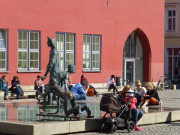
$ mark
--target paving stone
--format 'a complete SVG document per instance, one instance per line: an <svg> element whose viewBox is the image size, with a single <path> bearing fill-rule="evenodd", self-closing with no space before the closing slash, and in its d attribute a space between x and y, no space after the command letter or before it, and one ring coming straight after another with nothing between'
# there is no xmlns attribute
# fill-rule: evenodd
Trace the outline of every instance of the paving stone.
<svg viewBox="0 0 180 135"><path fill-rule="evenodd" d="M127 135L179 135L180 133L180 121L176 122L168 123L159 124L155 124L142 126L140 127L144 129L143 131L135 131L131 133L130 133L126 130L119 130L115 133L112 135L120 135L118 134ZM85 132L87 133L82 132L84 133L80 133L70 134L71 135L102 135L106 133L96 132Z"/></svg>

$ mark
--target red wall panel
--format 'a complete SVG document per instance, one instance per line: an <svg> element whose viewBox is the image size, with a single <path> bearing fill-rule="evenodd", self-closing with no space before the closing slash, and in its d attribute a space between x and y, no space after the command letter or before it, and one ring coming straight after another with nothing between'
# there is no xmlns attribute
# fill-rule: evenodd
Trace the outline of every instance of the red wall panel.
<svg viewBox="0 0 180 135"><path fill-rule="evenodd" d="M93 73L84 73L87 77L90 83L105 83L108 77L112 74L119 76L122 76L123 65L123 50L126 39L133 31L137 30L137 28L141 30L140 35L143 33L141 40L143 44L143 53L147 54L144 58L144 67L143 71L144 73L143 81L157 81L158 77L157 74L164 74L164 0L109 0L109 6L106 5L108 1L104 0L30 0L0 0L1 4L0 13L0 29L4 28L8 29L8 42L9 47L8 64L9 66L8 81L10 81L14 75L19 75L22 85L32 85L38 74L44 75L49 58L49 52L50 48L47 47L47 36L55 38L56 32L68 32L76 34L76 64L77 72L72 75L72 82L75 83L79 82L83 69L83 57L82 59L83 51L83 34L95 34L102 35L102 47L101 72ZM17 50L18 30L36 30L41 32L41 73L17 73ZM143 38L147 36L147 40Z"/></svg>

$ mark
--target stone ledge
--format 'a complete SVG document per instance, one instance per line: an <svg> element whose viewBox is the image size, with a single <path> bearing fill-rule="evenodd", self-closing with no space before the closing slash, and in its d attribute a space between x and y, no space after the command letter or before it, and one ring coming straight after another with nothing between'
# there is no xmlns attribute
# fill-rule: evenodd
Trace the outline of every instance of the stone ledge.
<svg viewBox="0 0 180 135"><path fill-rule="evenodd" d="M35 135L40 135L45 134L43 135L58 134L63 134L79 132L92 131L96 131L100 130L101 126L101 119L85 119L87 120L71 121L66 121L56 122L58 121L53 122L31 123L22 123L1 121L0 124L0 133L9 134L16 134ZM176 121L180 120L180 111L173 111L169 112L163 112L144 114L144 115L140 121L138 123L139 125L152 124L159 123L163 123L167 122Z"/></svg>

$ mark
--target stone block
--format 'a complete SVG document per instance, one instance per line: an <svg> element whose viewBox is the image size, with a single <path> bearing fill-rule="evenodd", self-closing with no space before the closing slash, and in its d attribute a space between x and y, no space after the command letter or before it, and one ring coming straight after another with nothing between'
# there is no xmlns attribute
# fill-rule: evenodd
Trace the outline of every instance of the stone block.
<svg viewBox="0 0 180 135"><path fill-rule="evenodd" d="M70 124L69 123L71 122L67 121L60 121L62 122L58 122L54 123L56 122L50 123L52 122L45 123L35 124L34 127L34 131L33 135L49 135L62 133L61 134L69 133L70 129L69 131L70 128L69 127Z"/></svg>
<svg viewBox="0 0 180 135"><path fill-rule="evenodd" d="M160 113L155 113L155 121L156 123L169 122L171 121L171 112L158 112Z"/></svg>
<svg viewBox="0 0 180 135"><path fill-rule="evenodd" d="M152 124L156 122L155 113L147 113L143 115L143 116L138 122L139 125L150 124Z"/></svg>
<svg viewBox="0 0 180 135"><path fill-rule="evenodd" d="M179 121L180 119L180 111L172 111L171 114L172 116L171 121Z"/></svg>
<svg viewBox="0 0 180 135"><path fill-rule="evenodd" d="M21 135L25 134L23 135L32 135L33 133L33 125L27 124L22 124L10 122L1 122L0 125L0 133L8 134L12 134L12 133L14 134Z"/></svg>
<svg viewBox="0 0 180 135"><path fill-rule="evenodd" d="M70 133L75 132L89 131L93 131L100 130L101 128L101 119L87 119L85 120L75 121L71 121L70 124Z"/></svg>
<svg viewBox="0 0 180 135"><path fill-rule="evenodd" d="M88 131L94 131L102 129L101 128L101 119L95 119L91 118L93 119L87 119L85 125L85 130Z"/></svg>
<svg viewBox="0 0 180 135"><path fill-rule="evenodd" d="M79 120L81 121L70 121L70 133L75 132L80 132L85 131L85 122L87 121L83 120Z"/></svg>
<svg viewBox="0 0 180 135"><path fill-rule="evenodd" d="M0 101L4 100L4 92L2 91L0 91Z"/></svg>

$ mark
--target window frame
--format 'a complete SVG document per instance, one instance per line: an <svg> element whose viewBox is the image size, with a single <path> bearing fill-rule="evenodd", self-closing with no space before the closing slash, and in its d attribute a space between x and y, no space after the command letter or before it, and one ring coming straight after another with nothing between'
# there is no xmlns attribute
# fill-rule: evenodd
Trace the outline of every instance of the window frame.
<svg viewBox="0 0 180 135"><path fill-rule="evenodd" d="M178 27L178 18L177 5L176 4L170 5L172 4L166 4L165 11L165 34L177 33ZM175 29L169 29L169 20L168 22L169 18L173 19L173 17L169 17L168 15L169 11L172 11L170 12L175 11L175 18L174 16L175 20L174 24L175 22ZM173 24L172 22L172 26L173 28Z"/></svg>
<svg viewBox="0 0 180 135"><path fill-rule="evenodd" d="M8 72L8 29L0 29L0 31L5 31L6 33L6 40L5 38L6 42L6 48L1 49L3 48L0 48L0 51L5 52L5 68L0 68L0 73L4 72Z"/></svg>
<svg viewBox="0 0 180 135"><path fill-rule="evenodd" d="M88 68L84 68L83 66L83 72L101 72L101 56L102 52L101 54L102 42L102 35L90 34L83 34L83 55L86 54L90 54L90 67ZM84 51L84 36L89 36L90 38L90 50L88 51ZM93 51L93 37L99 37L99 51ZM93 54L99 54L99 68L93 68ZM83 65L84 63L84 57L83 59Z"/></svg>
<svg viewBox="0 0 180 135"><path fill-rule="evenodd" d="M61 50L57 49L58 53L63 53L63 65L62 69L60 64L60 70L65 71L69 70L68 69L68 64L66 68L66 65L67 59L66 54L73 54L73 65L76 65L76 54L75 56L76 52L76 34L74 33L60 32L56 32L56 38L58 34L59 35L62 34L63 36L63 49ZM73 42L74 40L73 45L73 50L66 50L66 43L67 45L66 37L67 33L69 35L73 35ZM61 61L59 58L60 62L61 62ZM57 43L57 38L56 41Z"/></svg>
<svg viewBox="0 0 180 135"><path fill-rule="evenodd" d="M180 52L179 48L175 46L170 46L172 47L166 47L165 50L166 50L165 55L166 59L165 64L166 65L165 68L166 66L165 73L169 75L172 80L175 80L175 73L174 68L180 67L177 65L177 67L175 67L174 62L175 64L174 58L180 59ZM178 54L175 54L175 50L179 50L179 52L177 51ZM169 54L169 53L171 49L171 54Z"/></svg>
<svg viewBox="0 0 180 135"><path fill-rule="evenodd" d="M28 30L18 30L18 53L21 52L26 52L27 54L26 58L27 62L26 65L27 63L27 67L25 68L20 68L19 65L19 54L18 57L18 72L42 72L40 71L41 67L41 56L40 58L41 54L41 43L40 36L41 38L41 33L40 31ZM27 34L26 41L27 39L26 43L27 41L27 45L26 49L19 48L19 32L26 32ZM38 40L37 38L38 44L38 49L30 49L30 42L32 41L30 35L32 33L37 33L38 35ZM30 63L31 63L32 60L30 58L30 53L32 52L38 52L38 67L36 68L32 68Z"/></svg>

